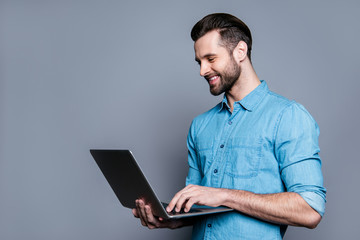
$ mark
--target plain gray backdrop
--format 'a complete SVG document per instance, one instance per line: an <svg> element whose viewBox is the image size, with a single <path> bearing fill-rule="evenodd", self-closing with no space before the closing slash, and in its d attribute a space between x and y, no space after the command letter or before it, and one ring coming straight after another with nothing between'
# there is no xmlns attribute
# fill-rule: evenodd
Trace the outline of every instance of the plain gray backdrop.
<svg viewBox="0 0 360 240"><path fill-rule="evenodd" d="M107 239L188 239L191 234L191 227L175 230L149 230L141 226L128 209L122 207L88 152L90 148L128 148L132 150L159 196L165 200L170 200L174 193L183 187L187 171L186 135L192 119L213 106L222 98L210 96L206 81L199 76L199 68L194 60L193 43L189 36L192 26L205 15L214 12L226 12L236 15L247 23L253 34L253 65L260 78L266 80L271 90L303 104L315 118L321 128L320 143L325 185L328 191L326 212L323 220L315 230L290 227L284 239L355 239L360 235L359 216L359 134L359 105L360 5L358 1L131 1L0 1L0 240L39 239Z"/></svg>

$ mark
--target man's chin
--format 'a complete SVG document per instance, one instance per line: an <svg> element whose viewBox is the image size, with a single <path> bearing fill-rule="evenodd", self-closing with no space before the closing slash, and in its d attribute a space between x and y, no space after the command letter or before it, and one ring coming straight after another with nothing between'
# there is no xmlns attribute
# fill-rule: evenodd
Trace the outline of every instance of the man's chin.
<svg viewBox="0 0 360 240"><path fill-rule="evenodd" d="M215 96L217 96L223 93L223 92L225 92L220 89L210 87L210 93Z"/></svg>

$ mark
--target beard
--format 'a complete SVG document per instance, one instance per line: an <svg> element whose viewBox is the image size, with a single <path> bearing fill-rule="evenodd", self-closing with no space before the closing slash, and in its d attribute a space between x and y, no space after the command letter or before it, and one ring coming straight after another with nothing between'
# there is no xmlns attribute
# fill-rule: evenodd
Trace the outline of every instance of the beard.
<svg viewBox="0 0 360 240"><path fill-rule="evenodd" d="M212 95L217 96L225 92L230 91L230 90L236 82L240 76L241 72L241 69L232 56L231 56L229 64L227 66L223 72L215 72L220 78L220 85L218 86L214 86L210 85L210 91Z"/></svg>

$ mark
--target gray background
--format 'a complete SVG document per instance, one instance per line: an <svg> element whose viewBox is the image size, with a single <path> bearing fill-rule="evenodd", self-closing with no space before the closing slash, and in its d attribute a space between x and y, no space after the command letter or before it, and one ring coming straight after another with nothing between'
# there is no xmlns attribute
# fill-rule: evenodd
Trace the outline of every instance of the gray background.
<svg viewBox="0 0 360 240"><path fill-rule="evenodd" d="M194 61L193 44L189 36L193 24L205 15L214 12L229 12L244 20L253 31L253 64L260 78L266 80L272 90L301 103L311 112L321 128L320 143L325 185L329 191L326 216L315 230L290 227L285 239L354 239L360 234L358 198L359 168L359 99L360 4L355 1L144 1L14 1L0 1L0 234L0 239L168 239L184 239L190 237L191 229L169 230L149 230L141 226L128 209L121 206L94 162L88 150L92 148L131 148L160 197L168 201L175 192L183 186L187 170L186 134L192 119L217 103L221 98L209 95L207 83L199 76L199 68Z"/></svg>

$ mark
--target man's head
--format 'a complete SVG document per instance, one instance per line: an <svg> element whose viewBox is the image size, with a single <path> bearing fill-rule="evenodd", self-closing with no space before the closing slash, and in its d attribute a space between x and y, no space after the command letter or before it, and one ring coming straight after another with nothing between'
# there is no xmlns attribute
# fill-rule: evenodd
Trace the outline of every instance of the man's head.
<svg viewBox="0 0 360 240"><path fill-rule="evenodd" d="M208 82L210 87L210 92L214 95L218 95L224 92L229 92L238 80L239 79L244 66L251 65L249 45L251 48L251 37L250 32L246 25L240 20L235 17L228 14L212 14L205 17L196 24L193 28L191 34L192 37L195 42L194 46L195 52L195 60L200 64L200 75L204 77ZM246 61L247 65L241 63Z"/></svg>
<svg viewBox="0 0 360 240"><path fill-rule="evenodd" d="M191 34L191 39L195 42L200 38L210 31L217 30L221 37L221 44L228 49L229 53L232 53L234 49L240 41L244 41L247 45L247 55L251 61L251 57L252 39L250 30L245 23L236 17L229 14L223 13L215 13L206 16L196 23L192 29Z"/></svg>

